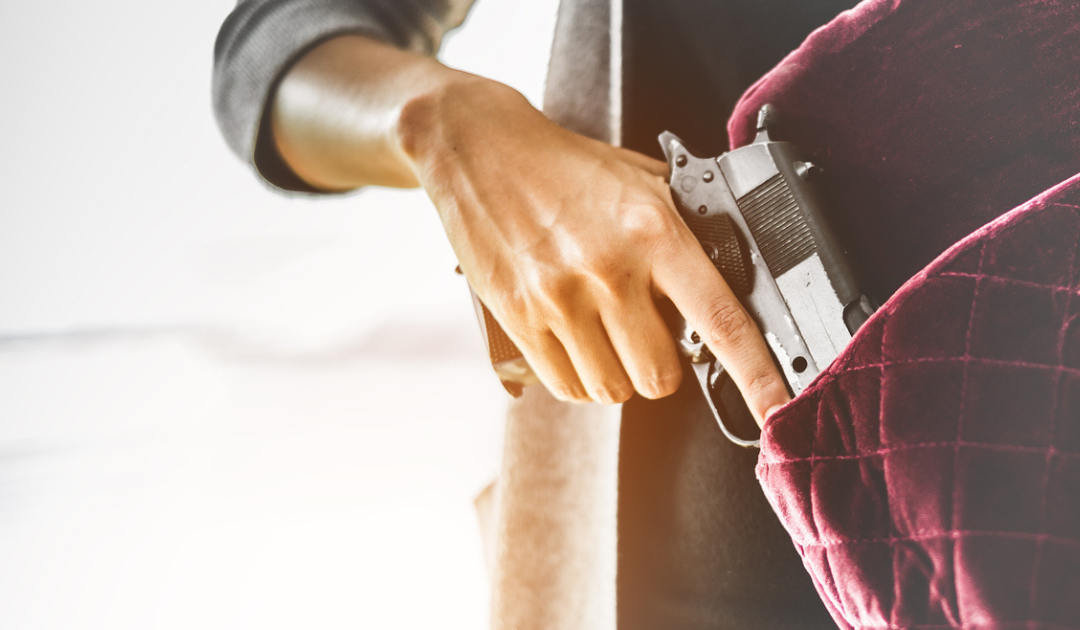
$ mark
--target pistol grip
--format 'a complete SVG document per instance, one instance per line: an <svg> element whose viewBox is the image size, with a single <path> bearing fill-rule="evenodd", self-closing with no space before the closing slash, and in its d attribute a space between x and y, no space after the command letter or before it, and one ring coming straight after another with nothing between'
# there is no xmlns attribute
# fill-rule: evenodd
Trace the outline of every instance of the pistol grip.
<svg viewBox="0 0 1080 630"><path fill-rule="evenodd" d="M790 392L796 396L838 355L873 310L872 303L859 291L857 279L826 219L827 214L813 181L821 170L805 160L791 144L770 139L769 126L776 114L766 105L759 118L759 134L752 143L711 159L693 156L675 135L665 132L659 139L671 169L671 192L678 211L763 334ZM746 409L741 397L732 400L721 391L729 381L722 367L697 342L692 330L679 339L682 351L694 364L694 370L723 433L736 444L753 447L755 442L735 437L728 421ZM725 232L734 231L739 255L722 255L717 244L733 240Z"/></svg>
<svg viewBox="0 0 1080 630"><path fill-rule="evenodd" d="M492 366L507 392L516 398L521 396L524 386L534 384L539 382L520 350L509 337L495 318L470 285L469 287L481 332Z"/></svg>

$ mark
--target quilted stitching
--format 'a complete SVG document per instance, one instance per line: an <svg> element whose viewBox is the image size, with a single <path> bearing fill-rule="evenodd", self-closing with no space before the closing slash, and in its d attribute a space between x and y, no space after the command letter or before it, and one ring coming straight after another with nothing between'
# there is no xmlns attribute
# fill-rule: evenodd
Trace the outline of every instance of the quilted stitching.
<svg viewBox="0 0 1080 630"><path fill-rule="evenodd" d="M1080 628L1080 299L1075 299L1080 271L1080 175L1080 3L1051 0L866 0L817 31L743 96L728 124L733 147L749 142L755 134L755 114L765 102L777 108L776 137L796 144L827 172L830 217L871 295L892 296L824 375L766 425L758 470L762 486L801 554L836 623L846 628Z"/></svg>
<svg viewBox="0 0 1080 630"><path fill-rule="evenodd" d="M771 419L763 433L758 475L770 501L786 526L827 605L840 625L851 628L1025 627L1079 628L1080 620L1080 300L1075 300L1080 270L1080 174L990 224L956 245L905 285L857 335L847 350L802 396Z"/></svg>

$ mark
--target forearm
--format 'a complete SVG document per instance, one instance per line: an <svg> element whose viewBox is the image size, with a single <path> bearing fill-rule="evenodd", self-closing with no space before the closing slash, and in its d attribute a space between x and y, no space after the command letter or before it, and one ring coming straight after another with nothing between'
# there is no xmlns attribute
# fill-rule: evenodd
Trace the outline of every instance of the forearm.
<svg viewBox="0 0 1080 630"><path fill-rule="evenodd" d="M479 270L470 279L512 274L509 266L477 261L475 250L497 249L507 236L526 232L525 242L543 241L549 228L529 231L521 188L527 188L526 200L543 197L552 214L541 222L547 227L562 213L578 212L546 197L561 198L563 180L549 176L543 162L535 159L537 146L553 145L560 161L575 148L568 132L555 126L515 91L501 84L445 67L432 58L402 51L361 36L335 38L311 50L286 74L272 103L271 122L277 149L288 165L308 183L325 190L345 190L368 184L405 187L423 185L435 203L466 271ZM601 629L610 626L614 616L615 506L618 421L616 408L562 404L539 388L531 388L525 398L515 402L509 418L500 492L493 627L520 630L530 628ZM498 173L493 182L471 186L468 172ZM493 215L515 220L510 226L492 232ZM536 192L526 185L528 174L545 178ZM599 143L580 138L593 151L600 151Z"/></svg>
<svg viewBox="0 0 1080 630"><path fill-rule="evenodd" d="M324 190L347 190L366 185L413 187L419 186L416 162L421 127L430 127L439 103L446 101L446 94L494 82L446 67L431 57L405 51L367 37L350 35L334 38L312 49L293 65L279 85L270 106L272 135L278 152L294 172L311 185Z"/></svg>

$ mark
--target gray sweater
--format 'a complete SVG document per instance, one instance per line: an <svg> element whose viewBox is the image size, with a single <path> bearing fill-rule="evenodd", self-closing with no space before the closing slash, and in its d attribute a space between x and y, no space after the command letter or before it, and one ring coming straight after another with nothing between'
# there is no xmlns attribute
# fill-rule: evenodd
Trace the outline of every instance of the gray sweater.
<svg viewBox="0 0 1080 630"><path fill-rule="evenodd" d="M461 24L474 0L241 0L220 29L214 50L213 103L218 123L232 151L255 167L265 180L284 190L312 191L283 165L267 138L264 116L269 98L284 72L306 51L329 38L348 33L363 34L412 51L434 55L446 33ZM610 88L610 68L620 63L609 52L620 48L609 46L613 23L607 0L565 0L561 2L543 108L553 120L577 132L611 142L618 142L618 98L619 90Z"/></svg>

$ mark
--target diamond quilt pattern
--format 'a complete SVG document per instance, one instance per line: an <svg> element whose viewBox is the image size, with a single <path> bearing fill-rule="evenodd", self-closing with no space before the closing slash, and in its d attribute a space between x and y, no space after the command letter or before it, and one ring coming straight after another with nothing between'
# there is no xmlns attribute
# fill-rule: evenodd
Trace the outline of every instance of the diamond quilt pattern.
<svg viewBox="0 0 1080 630"><path fill-rule="evenodd" d="M764 431L757 473L773 507L787 527L826 604L842 628L939 627L1015 627L1080 628L1080 319L1080 179L1079 175L1009 213L960 242L901 288L858 334L848 349L803 395L771 418Z"/></svg>
<svg viewBox="0 0 1080 630"><path fill-rule="evenodd" d="M754 138L756 112L767 102L777 110L775 137L797 144L823 169L829 217L870 294L888 299L840 357L801 395L769 420L763 432L757 475L838 625L844 628L1080 628L1080 297L1076 296L1080 268L1080 3L1051 0L866 0L820 29L746 92L727 125L734 147Z"/></svg>

